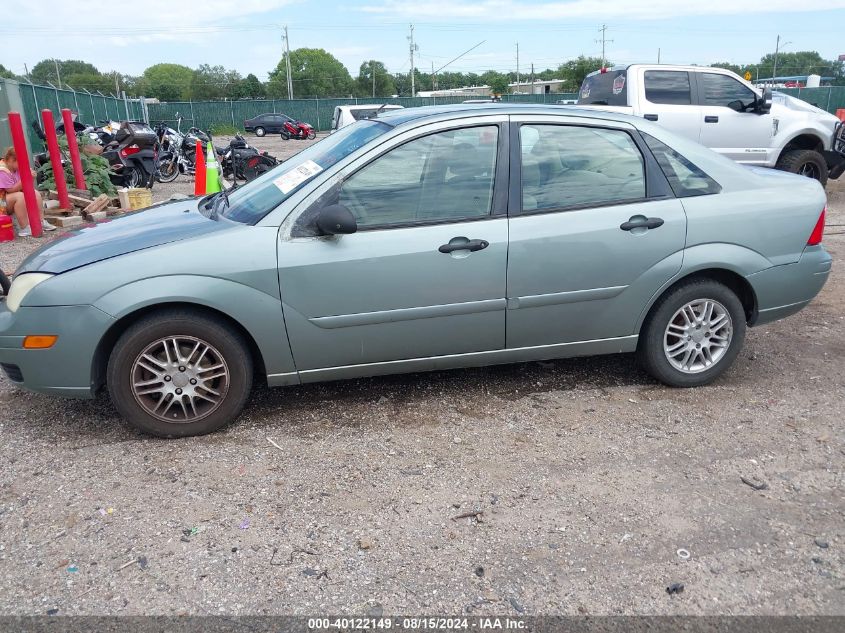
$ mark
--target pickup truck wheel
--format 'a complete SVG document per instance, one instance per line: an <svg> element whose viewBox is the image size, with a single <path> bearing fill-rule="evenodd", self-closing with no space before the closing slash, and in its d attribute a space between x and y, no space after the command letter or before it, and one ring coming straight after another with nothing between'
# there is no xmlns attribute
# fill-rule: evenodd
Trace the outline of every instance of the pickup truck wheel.
<svg viewBox="0 0 845 633"><path fill-rule="evenodd" d="M678 387L695 387L710 383L731 366L743 344L746 326L744 309L737 295L727 286L710 279L696 279L678 285L662 297L655 306L640 333L638 355L640 362L653 377L667 385Z"/></svg>
<svg viewBox="0 0 845 633"><path fill-rule="evenodd" d="M161 437L184 437L206 434L217 430L236 418L246 402L252 383L253 367L248 348L242 337L224 322L199 312L182 309L171 309L153 313L132 324L121 336L111 352L107 369L107 383L112 401L120 414L136 427L147 433Z"/></svg>
<svg viewBox="0 0 845 633"><path fill-rule="evenodd" d="M785 171L813 178L825 186L828 179L828 170L826 162L824 158L820 153L813 150L793 150L783 153L777 163L775 168Z"/></svg>

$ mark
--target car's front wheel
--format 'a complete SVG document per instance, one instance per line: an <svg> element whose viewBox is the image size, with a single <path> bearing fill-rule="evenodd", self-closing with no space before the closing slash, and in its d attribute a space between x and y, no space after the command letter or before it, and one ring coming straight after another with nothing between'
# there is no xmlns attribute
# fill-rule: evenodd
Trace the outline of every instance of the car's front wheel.
<svg viewBox="0 0 845 633"><path fill-rule="evenodd" d="M793 150L783 153L776 164L776 168L785 171L812 178L818 181L824 186L827 184L829 174L827 164L823 155L816 151L812 150Z"/></svg>
<svg viewBox="0 0 845 633"><path fill-rule="evenodd" d="M173 309L154 313L134 323L119 338L110 355L107 372L107 382L112 401L123 417L143 431L161 437L182 437L206 434L217 430L235 419L245 404L252 384L252 361L244 338L218 318L199 312Z"/></svg>
<svg viewBox="0 0 845 633"><path fill-rule="evenodd" d="M645 369L658 380L670 386L693 387L710 383L730 367L742 347L746 329L745 312L741 302L733 290L715 280L697 279L677 286L660 299L653 309L640 335L638 356Z"/></svg>

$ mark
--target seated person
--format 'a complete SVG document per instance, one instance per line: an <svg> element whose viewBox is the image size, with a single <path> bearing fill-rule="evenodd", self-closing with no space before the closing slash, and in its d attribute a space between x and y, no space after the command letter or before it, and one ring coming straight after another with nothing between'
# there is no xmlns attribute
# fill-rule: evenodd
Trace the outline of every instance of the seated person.
<svg viewBox="0 0 845 633"><path fill-rule="evenodd" d="M0 190L5 191L6 213L15 217L20 228L18 235L23 237L32 235L20 177L15 149L11 147L6 150L0 165ZM45 231L52 231L56 228L43 219L44 205L40 194L37 190L35 193L41 219L42 227Z"/></svg>

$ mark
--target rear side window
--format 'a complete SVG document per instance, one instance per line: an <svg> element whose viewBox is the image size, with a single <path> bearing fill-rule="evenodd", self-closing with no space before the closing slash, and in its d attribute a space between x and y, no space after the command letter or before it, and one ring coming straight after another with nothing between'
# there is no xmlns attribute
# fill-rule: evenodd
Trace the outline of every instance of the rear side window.
<svg viewBox="0 0 845 633"><path fill-rule="evenodd" d="M687 105L692 104L689 73L681 71L650 70L645 72L644 77L645 97L650 103L657 104Z"/></svg>
<svg viewBox="0 0 845 633"><path fill-rule="evenodd" d="M643 157L630 135L623 131L590 127L534 124L521 126L520 139L522 159L522 207L525 213L573 207L611 205L644 198L646 193Z"/></svg>
<svg viewBox="0 0 845 633"><path fill-rule="evenodd" d="M689 197L714 194L721 192L721 186L698 167L676 151L657 139L641 131L641 135L650 149L666 177L676 197Z"/></svg>
<svg viewBox="0 0 845 633"><path fill-rule="evenodd" d="M373 108L371 109L355 109L351 110L351 114L356 121L363 119L369 119L378 114L379 108Z"/></svg>
<svg viewBox="0 0 845 633"><path fill-rule="evenodd" d="M597 73L587 76L582 83L577 104L582 105L596 105L627 106L627 70L609 70L603 73Z"/></svg>

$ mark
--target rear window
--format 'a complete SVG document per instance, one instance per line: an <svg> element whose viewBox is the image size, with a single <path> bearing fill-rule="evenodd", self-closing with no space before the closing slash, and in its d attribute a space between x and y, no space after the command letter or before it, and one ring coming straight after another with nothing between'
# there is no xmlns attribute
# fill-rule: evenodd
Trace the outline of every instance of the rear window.
<svg viewBox="0 0 845 633"><path fill-rule="evenodd" d="M583 82L579 94L578 105L594 105L627 106L627 70L609 70L604 73L597 73L587 76Z"/></svg>
<svg viewBox="0 0 845 633"><path fill-rule="evenodd" d="M352 109L351 112L352 115L355 120L369 119L376 115L379 111L380 107L369 109Z"/></svg>

